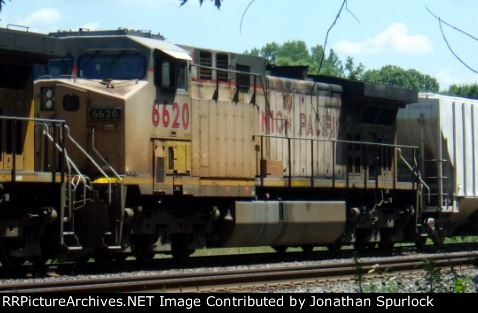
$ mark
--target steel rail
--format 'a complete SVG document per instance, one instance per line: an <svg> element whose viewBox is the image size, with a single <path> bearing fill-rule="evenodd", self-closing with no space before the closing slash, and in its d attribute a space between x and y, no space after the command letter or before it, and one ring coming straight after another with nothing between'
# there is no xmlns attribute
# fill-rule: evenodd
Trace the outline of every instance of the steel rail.
<svg viewBox="0 0 478 313"><path fill-rule="evenodd" d="M213 290L227 286L233 287L246 284L251 285L260 285L294 281L301 282L331 278L353 276L360 272L365 275L372 269L375 274L382 271L391 272L405 271L423 269L426 261L433 261L437 267L450 267L476 263L478 259L478 251L469 252L455 253L451 255L422 255L418 256L394 257L380 260L352 261L337 264L331 263L310 266L282 267L262 269L256 269L175 274L164 274L145 276L133 276L76 280L49 281L12 284L5 284L0 287L0 292L15 293L19 292L23 293L76 292L148 292L159 291L163 292L170 291L198 291Z"/></svg>

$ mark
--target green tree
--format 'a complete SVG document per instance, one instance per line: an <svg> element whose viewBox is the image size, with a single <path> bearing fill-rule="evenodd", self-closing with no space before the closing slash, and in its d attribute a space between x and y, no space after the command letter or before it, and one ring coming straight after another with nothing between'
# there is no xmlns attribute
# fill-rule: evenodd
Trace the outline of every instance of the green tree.
<svg viewBox="0 0 478 313"><path fill-rule="evenodd" d="M277 61L279 49L281 47L274 42L266 44L267 45L260 49L260 55L268 60L272 63L278 62Z"/></svg>
<svg viewBox="0 0 478 313"><path fill-rule="evenodd" d="M473 99L478 99L478 83L473 83L475 84L467 85L451 85L447 93L448 94L452 96L456 96L468 98Z"/></svg>
<svg viewBox="0 0 478 313"><path fill-rule="evenodd" d="M306 45L304 41L288 41L283 44L277 51L277 58L275 63L278 65L309 65L311 62L310 58L310 54Z"/></svg>
<svg viewBox="0 0 478 313"><path fill-rule="evenodd" d="M297 65L308 66L310 74L317 74L322 56L323 49L321 45L318 45L309 49L304 41L289 41L282 44L278 44L274 42L268 43L260 49L255 48L250 51L246 51L245 53L250 55L259 56L267 59L269 63L273 64L286 66L289 65ZM336 53L331 49L328 55L326 55L322 66L321 73L322 74L334 76L344 76L344 68L342 62Z"/></svg>
<svg viewBox="0 0 478 313"><path fill-rule="evenodd" d="M347 58L345 66L346 77L350 79L357 80L361 80L365 70L365 66L361 63L359 63L356 67L354 59L351 57L347 57Z"/></svg>
<svg viewBox="0 0 478 313"><path fill-rule="evenodd" d="M332 48L330 49L329 54L324 56L324 61L320 70L320 74L332 76L341 77L344 75L344 70L342 62ZM311 63L309 68L310 74L318 74L321 60L323 53L323 48L321 45L317 45L311 48Z"/></svg>
<svg viewBox="0 0 478 313"><path fill-rule="evenodd" d="M387 65L378 70L367 70L360 79L373 83L383 84L397 86L419 91L435 92L439 92L439 84L436 79L428 75L419 72L413 69L406 70L400 67L391 65Z"/></svg>

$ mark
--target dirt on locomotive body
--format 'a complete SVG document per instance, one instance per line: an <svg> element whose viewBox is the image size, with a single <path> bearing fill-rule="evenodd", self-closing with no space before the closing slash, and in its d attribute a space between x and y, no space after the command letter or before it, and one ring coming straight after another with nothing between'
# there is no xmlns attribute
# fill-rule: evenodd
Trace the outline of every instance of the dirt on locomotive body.
<svg viewBox="0 0 478 313"><path fill-rule="evenodd" d="M40 264L50 258L65 257L82 260L93 256L99 262L122 260L133 253L140 262L150 262L157 253L171 254L178 259L187 258L195 249L207 247L273 246L279 252L291 246L301 246L307 252L315 246L326 246L335 251L345 244L354 244L357 249L376 246L389 251L396 242L414 242L422 246L428 237L440 245L446 236L476 234L478 225L475 202L475 159L472 152L475 138L474 127L459 126L460 115L470 125L474 125L475 115L465 115L466 110L474 111L475 101L419 94L410 90L330 77L308 75L306 67L285 67L269 65L263 58L229 52L175 45L165 41L162 35L119 29L114 31L57 32L37 38L50 43L38 51L27 44L22 52L13 45L0 48L0 68L3 78L20 71L28 59L30 65L24 72L24 83L12 86L9 79L2 78L0 88L0 251L2 266L17 266L27 260ZM2 29L0 36L14 36L19 43L31 34ZM451 126L446 120L446 114L427 114L451 109L455 119Z"/></svg>

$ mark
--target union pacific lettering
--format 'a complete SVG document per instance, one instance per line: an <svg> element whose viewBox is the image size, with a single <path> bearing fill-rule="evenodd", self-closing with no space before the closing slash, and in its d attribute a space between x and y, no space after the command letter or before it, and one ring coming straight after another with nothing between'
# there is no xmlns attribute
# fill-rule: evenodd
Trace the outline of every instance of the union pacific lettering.
<svg viewBox="0 0 478 313"><path fill-rule="evenodd" d="M266 112L262 111L261 114L261 129L263 133L284 135L290 133L291 125L292 125L291 121L291 117L284 113L279 111L274 115L274 111L270 111Z"/></svg>
<svg viewBox="0 0 478 313"><path fill-rule="evenodd" d="M312 114L300 113L299 118L299 128L293 128L293 120L289 113L281 111L274 111L272 110L267 112L263 111L261 113L261 131L266 134L281 136L303 137L332 138L337 138L338 134L338 119L336 116L329 113L319 114Z"/></svg>

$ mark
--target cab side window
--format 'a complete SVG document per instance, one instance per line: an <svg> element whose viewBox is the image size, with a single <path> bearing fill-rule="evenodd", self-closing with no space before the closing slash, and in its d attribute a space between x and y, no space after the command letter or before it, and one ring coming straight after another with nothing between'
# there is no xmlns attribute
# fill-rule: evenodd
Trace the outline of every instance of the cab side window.
<svg viewBox="0 0 478 313"><path fill-rule="evenodd" d="M183 60L178 60L161 53L155 54L155 85L165 91L174 91L178 89L187 89L187 62Z"/></svg>

